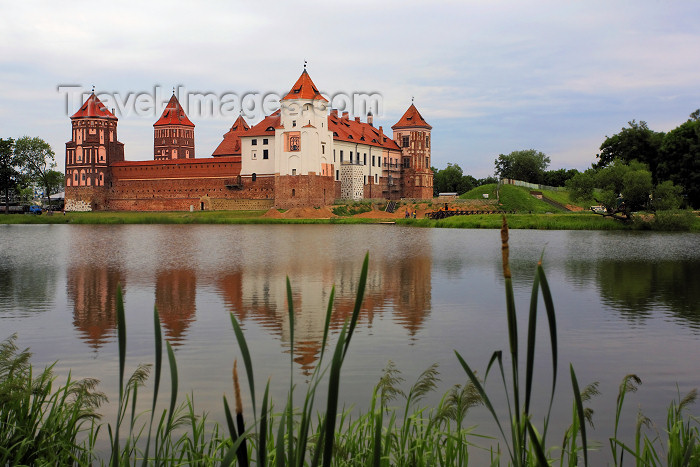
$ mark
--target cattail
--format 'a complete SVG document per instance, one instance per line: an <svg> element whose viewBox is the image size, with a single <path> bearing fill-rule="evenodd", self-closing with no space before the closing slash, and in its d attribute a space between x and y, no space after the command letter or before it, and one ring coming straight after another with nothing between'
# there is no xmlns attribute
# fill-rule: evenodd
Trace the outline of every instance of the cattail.
<svg viewBox="0 0 700 467"><path fill-rule="evenodd" d="M509 237L507 220L504 214L502 222L501 234L502 244L502 254L503 272L504 278L511 278L511 273L509 265L509 243L508 245Z"/></svg>
<svg viewBox="0 0 700 467"><path fill-rule="evenodd" d="M244 434L245 430L245 427L242 410L242 403L239 383L237 369L237 360L234 360L233 373L234 390L236 403L236 419L238 434L242 439L236 453L239 465L246 467L248 466L248 461L246 443Z"/></svg>

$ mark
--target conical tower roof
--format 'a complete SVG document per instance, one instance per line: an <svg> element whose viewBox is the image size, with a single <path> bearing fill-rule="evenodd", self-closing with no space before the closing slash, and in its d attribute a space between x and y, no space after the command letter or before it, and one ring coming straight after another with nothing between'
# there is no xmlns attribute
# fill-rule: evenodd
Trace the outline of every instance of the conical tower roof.
<svg viewBox="0 0 700 467"><path fill-rule="evenodd" d="M423 118L413 103L411 105L401 118L396 124L392 126L392 129L404 128L408 128L423 127L428 129L432 128Z"/></svg>
<svg viewBox="0 0 700 467"><path fill-rule="evenodd" d="M94 92L93 92L81 107L71 118L104 118L117 120L117 117L111 112L107 108L97 97Z"/></svg>
<svg viewBox="0 0 700 467"><path fill-rule="evenodd" d="M188 119L175 94L173 94L162 115L158 121L153 126L172 125L180 125L194 127L195 125Z"/></svg>
<svg viewBox="0 0 700 467"><path fill-rule="evenodd" d="M295 99L309 99L313 100L318 99L327 102L327 100L321 94L311 79L305 68L301 75L290 91L282 100Z"/></svg>
<svg viewBox="0 0 700 467"><path fill-rule="evenodd" d="M250 127L242 116L240 115L227 133L223 135L223 140L213 153L212 156L218 156L241 155L241 142L240 137L246 133L250 128Z"/></svg>

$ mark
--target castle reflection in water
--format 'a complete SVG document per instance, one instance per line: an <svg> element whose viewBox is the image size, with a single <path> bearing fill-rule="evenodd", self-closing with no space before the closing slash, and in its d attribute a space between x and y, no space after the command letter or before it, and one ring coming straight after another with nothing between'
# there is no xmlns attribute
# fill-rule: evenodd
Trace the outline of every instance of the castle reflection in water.
<svg viewBox="0 0 700 467"><path fill-rule="evenodd" d="M320 353L326 312L331 289L335 284L335 297L330 329L338 330L353 312L360 272L360 262L357 257L337 264L307 257L303 259L248 270L232 269L214 274L199 274L192 268L173 268L157 270L153 279L154 301L159 311L165 336L173 346L186 345L188 329L196 320L198 286L215 291L228 311L233 313L243 325L255 323L280 340L284 348L289 349L290 332L287 307L286 276L292 278L292 292L295 315L295 333L294 359L305 373L312 370ZM413 338L423 326L431 310L431 255L429 250L419 255L371 261L362 309L358 326L371 327L377 314L387 314L406 331L407 337ZM120 269L77 261L67 267L67 293L73 309L73 323L81 339L97 350L116 335L116 291L119 283L128 297L127 273Z"/></svg>

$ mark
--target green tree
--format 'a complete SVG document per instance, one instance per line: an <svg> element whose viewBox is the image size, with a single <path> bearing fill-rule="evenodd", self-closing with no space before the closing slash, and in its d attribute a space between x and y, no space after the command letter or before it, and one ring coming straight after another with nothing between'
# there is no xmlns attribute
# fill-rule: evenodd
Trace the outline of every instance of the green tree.
<svg viewBox="0 0 700 467"><path fill-rule="evenodd" d="M49 205L51 201L50 199L51 187L55 180L54 169L56 165L54 158L55 155L50 145L40 138L24 136L16 141L15 146L15 153L22 171L33 181L43 187L47 196Z"/></svg>
<svg viewBox="0 0 700 467"><path fill-rule="evenodd" d="M688 204L694 207L700 207L700 125L700 110L692 113L690 119L665 135L660 151L661 157L658 166L658 180L671 180L676 185L682 185Z"/></svg>
<svg viewBox="0 0 700 467"><path fill-rule="evenodd" d="M664 136L664 132L655 132L649 129L646 122L642 121L638 123L634 120L628 122L630 128L622 128L620 132L606 139L600 147L600 152L597 156L598 162L595 166L598 168L602 168L612 164L615 158L628 163L635 159L648 165L652 173L653 180L657 180L657 167L660 160L660 149Z"/></svg>
<svg viewBox="0 0 700 467"><path fill-rule="evenodd" d="M570 195L573 201L581 201L593 199L593 194L596 182L596 171L593 169L589 169L584 172L578 173L568 180L566 182L566 186L570 193Z"/></svg>
<svg viewBox="0 0 700 467"><path fill-rule="evenodd" d="M629 163L616 159L611 165L598 170L595 174L595 184L600 190L597 195L596 200L607 208L608 212L615 211L623 199L628 210L637 210L646 206L653 186L650 172L645 164L634 160Z"/></svg>
<svg viewBox="0 0 700 467"><path fill-rule="evenodd" d="M561 187L565 186L567 181L579 173L577 169L570 169L568 170L563 168L556 170L551 170L544 172L542 184L555 187Z"/></svg>
<svg viewBox="0 0 700 467"><path fill-rule="evenodd" d="M499 183L497 178L492 176L487 177L476 180L475 186L480 186L488 184L495 184Z"/></svg>
<svg viewBox="0 0 700 467"><path fill-rule="evenodd" d="M449 192L455 192L461 195L476 186L476 179L469 175L464 175L460 165L449 163L445 169L439 170L433 167L434 177L433 182L434 190L434 194Z"/></svg>
<svg viewBox="0 0 700 467"><path fill-rule="evenodd" d="M653 193L653 205L656 210L670 210L677 209L680 207L682 200L682 187L674 185L672 181L668 180L656 186Z"/></svg>
<svg viewBox="0 0 700 467"><path fill-rule="evenodd" d="M0 139L0 191L4 196L5 207L4 211L6 215L9 211L9 195L11 191L16 191L19 182L21 178L21 174L18 170L18 162L14 150L15 141L11 138L6 139Z"/></svg>
<svg viewBox="0 0 700 467"><path fill-rule="evenodd" d="M514 151L507 155L500 154L495 161L495 174L501 179L506 178L519 180L531 183L542 183L545 171L550 163L550 158L543 153L532 149L527 150Z"/></svg>
<svg viewBox="0 0 700 467"><path fill-rule="evenodd" d="M626 203L635 209L640 209L648 205L653 186L651 172L643 168L638 170L630 169L623 177L623 193Z"/></svg>

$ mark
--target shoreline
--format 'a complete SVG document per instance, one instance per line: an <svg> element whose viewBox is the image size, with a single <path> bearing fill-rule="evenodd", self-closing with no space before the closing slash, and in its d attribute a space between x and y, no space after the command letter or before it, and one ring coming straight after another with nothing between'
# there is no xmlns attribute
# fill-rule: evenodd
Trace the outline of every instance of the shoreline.
<svg viewBox="0 0 700 467"><path fill-rule="evenodd" d="M453 217L437 220L425 218L409 218L389 216L368 216L361 214L350 216L298 217L266 216L266 211L226 211L182 212L178 211L148 212L100 211L102 212L78 212L35 215L29 214L8 214L0 213L0 224L12 225L51 224L71 224L75 225L104 224L232 224L236 225L253 224L360 224L394 225L433 228L497 229L501 226L502 214L483 214ZM655 225L655 219L642 219L629 223L625 223L591 213L584 213L517 214L505 214L511 229L560 230L614 230L627 231L650 230L663 230L693 232L700 232L700 216L696 215L689 224L682 226Z"/></svg>

